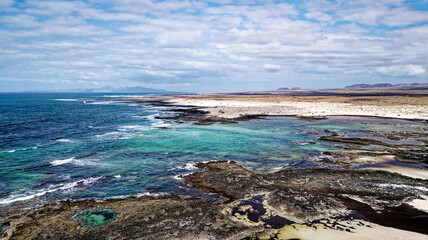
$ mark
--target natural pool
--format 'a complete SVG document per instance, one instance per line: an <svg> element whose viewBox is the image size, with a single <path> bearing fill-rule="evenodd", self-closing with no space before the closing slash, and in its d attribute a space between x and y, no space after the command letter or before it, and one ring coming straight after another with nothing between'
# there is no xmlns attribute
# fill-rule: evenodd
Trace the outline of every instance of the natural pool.
<svg viewBox="0 0 428 240"><path fill-rule="evenodd" d="M88 209L80 210L73 214L72 218L80 222L80 225L85 228L95 228L103 226L113 221L118 218L119 214L115 211L113 209L105 208L90 208Z"/></svg>

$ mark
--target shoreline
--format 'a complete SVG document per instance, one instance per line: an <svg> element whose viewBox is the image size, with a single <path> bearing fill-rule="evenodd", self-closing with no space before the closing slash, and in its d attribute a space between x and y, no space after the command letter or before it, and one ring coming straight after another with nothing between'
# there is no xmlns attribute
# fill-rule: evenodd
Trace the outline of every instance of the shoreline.
<svg viewBox="0 0 428 240"><path fill-rule="evenodd" d="M409 239L424 239L428 233L424 227L424 218L417 218L417 225L408 224L406 219L411 219L425 213L415 207L421 205L418 195L421 190L428 195L428 188L425 181L402 176L397 174L370 170L363 171L316 169L287 169L267 174L257 174L234 162L217 161L196 164L201 171L183 177L185 182L206 193L217 193L230 199L222 203L210 203L205 200L192 198L184 199L173 195L156 197L128 197L120 199L63 201L58 204L49 204L3 222L0 230L8 235L7 239L36 239L40 238L61 239L101 239L122 237L144 239L151 239L162 236L169 239L203 238L208 239L269 239L274 236L282 236L285 240L296 236L305 239L313 239L326 234L348 239L363 237L376 240L378 236L388 236L390 240L405 237ZM78 221L73 217L85 211L98 216L104 216L103 224L89 227L89 219L84 218ZM116 216L109 221L112 211ZM342 181L340 185L334 184L338 180ZM364 180L356 180L364 176Z"/></svg>
<svg viewBox="0 0 428 240"><path fill-rule="evenodd" d="M362 238L377 239L381 236L391 239L425 239L428 233L422 227L427 223L428 195L427 170L412 168L405 167L405 163L424 163L427 141L420 145L395 145L390 143L364 138L350 138L324 129L325 134L320 135L317 141L329 141L343 143L343 149L336 152L321 152L320 159L312 161L320 163L320 168L296 169L284 169L264 174L253 172L234 162L224 161L213 161L196 164L200 171L181 177L186 184L206 194L217 194L226 200L221 203L214 203L198 198L181 198L175 195L155 197L147 196L104 199L100 201L94 199L73 201L69 200L46 205L19 215L0 218L0 239L35 239L39 238L64 239L82 239L86 238L99 239L125 237L143 239L150 239L162 236L171 239L196 238L217 239L268 239L275 237L309 239L332 236L349 239ZM156 118L206 125L221 123L226 124L269 117L296 117L303 121L321 121L330 117L363 117L399 120L419 121L424 128L428 119L407 119L381 116L333 115L246 115L252 107L240 106L230 107L234 111L244 111L240 116L213 114L208 110L219 108L184 104L175 101L176 98L116 99L108 99L112 101L127 101L157 106L169 106L174 109L160 111L178 113L171 117L160 116ZM352 169L362 164L388 164L391 159L401 162L404 166L390 164L391 169L373 168ZM91 214L105 220L105 225L90 228L85 225ZM399 133L396 137L406 139L407 133ZM388 139L387 133L377 133L383 138ZM329 163L340 168L328 169ZM378 145L378 150L366 146ZM361 152L355 155L353 151ZM87 214L80 217L80 213Z"/></svg>
<svg viewBox="0 0 428 240"><path fill-rule="evenodd" d="M185 97L173 98L166 101L174 105L195 107L201 110L207 111L209 117L216 117L230 119L236 118L247 115L254 116L254 115L265 116L292 116L315 117L342 116L357 116L378 117L398 119L404 119L424 121L428 121L428 106L423 105L409 106L404 107L399 105L388 105L384 106L368 105L355 105L351 103L341 102L334 103L328 102L313 102L285 101L268 103L260 101L240 101L224 99L212 100L210 97L198 99L191 98Z"/></svg>
<svg viewBox="0 0 428 240"><path fill-rule="evenodd" d="M243 92L229 93L213 93L197 94L165 95L160 97L146 98L110 98L105 100L114 101L128 101L146 103L161 106L189 107L206 113L206 118L217 119L225 122L244 117L269 116L291 116L313 118L319 118L331 116L361 116L400 119L428 122L428 90L422 90L390 89L360 89L356 90L333 89L329 90L310 90Z"/></svg>

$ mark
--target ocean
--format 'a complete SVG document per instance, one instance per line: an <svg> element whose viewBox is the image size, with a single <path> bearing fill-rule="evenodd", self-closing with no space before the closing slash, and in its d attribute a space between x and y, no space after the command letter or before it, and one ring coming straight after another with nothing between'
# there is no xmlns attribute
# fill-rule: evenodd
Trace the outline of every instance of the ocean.
<svg viewBox="0 0 428 240"><path fill-rule="evenodd" d="M320 136L326 135L325 130L335 131L345 136L360 136L363 130L377 129L388 126L378 125L379 121L406 123L406 120L381 120L373 118L343 117L332 117L326 120L312 122L299 120L293 117L273 117L262 120L241 122L237 124L217 124L206 126L201 126L188 123L177 123L156 118L175 114L165 110L174 108L148 106L140 103L109 101L110 98L142 97L157 96L153 94L105 94L101 93L81 94L60 94L13 93L0 95L0 207L5 207L24 204L35 206L67 199L100 199L150 195L155 196L173 194L183 197L202 197L215 202L216 197L201 193L183 183L180 176L198 171L194 163L219 160L237 161L251 170L263 173L284 168L310 168L318 166L311 159L325 151L341 151L339 143L316 141ZM104 99L101 101L94 101L90 99Z"/></svg>

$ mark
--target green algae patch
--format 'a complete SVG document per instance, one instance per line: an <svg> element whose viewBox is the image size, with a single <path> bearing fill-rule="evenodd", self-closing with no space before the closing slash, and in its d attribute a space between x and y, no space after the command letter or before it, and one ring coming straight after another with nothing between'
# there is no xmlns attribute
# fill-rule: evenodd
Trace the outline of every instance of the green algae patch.
<svg viewBox="0 0 428 240"><path fill-rule="evenodd" d="M82 227L89 228L96 228L101 227L117 219L119 215L117 212L112 209L106 208L87 208L89 209L80 210L74 213L72 216L73 219L79 222Z"/></svg>

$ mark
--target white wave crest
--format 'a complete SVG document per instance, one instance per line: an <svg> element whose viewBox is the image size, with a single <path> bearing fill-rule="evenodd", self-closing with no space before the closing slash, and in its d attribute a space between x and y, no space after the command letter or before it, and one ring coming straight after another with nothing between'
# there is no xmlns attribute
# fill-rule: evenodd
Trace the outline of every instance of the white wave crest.
<svg viewBox="0 0 428 240"><path fill-rule="evenodd" d="M55 142L68 143L73 141L69 139L63 139L59 138L61 139L56 139L54 140Z"/></svg>
<svg viewBox="0 0 428 240"><path fill-rule="evenodd" d="M3 152L14 153L17 151L21 151L30 150L30 149L34 150L38 148L37 146L33 147L29 147L20 149L15 149L3 151Z"/></svg>
<svg viewBox="0 0 428 240"><path fill-rule="evenodd" d="M161 192L157 193L143 192L145 193L141 193L136 195L138 197L147 196L156 197L154 198L166 195L168 195L168 193Z"/></svg>
<svg viewBox="0 0 428 240"><path fill-rule="evenodd" d="M193 174L191 173L187 173L185 174L174 175L173 178L174 179L180 181L182 181L184 177Z"/></svg>
<svg viewBox="0 0 428 240"><path fill-rule="evenodd" d="M144 98L148 96L149 95L103 95L103 97L119 98Z"/></svg>
<svg viewBox="0 0 428 240"><path fill-rule="evenodd" d="M68 163L70 163L76 159L73 157L71 158L60 160L56 160L49 163L54 166L62 165Z"/></svg>
<svg viewBox="0 0 428 240"><path fill-rule="evenodd" d="M86 102L86 104L97 105L106 105L114 103L113 101L95 101L93 102Z"/></svg>
<svg viewBox="0 0 428 240"><path fill-rule="evenodd" d="M149 126L135 125L125 125L127 126L122 126L117 130L122 131L142 131L149 130L150 128Z"/></svg>
<svg viewBox="0 0 428 240"><path fill-rule="evenodd" d="M197 168L195 163L187 163L181 166L175 167L178 169L192 170L196 170L199 168Z"/></svg>
<svg viewBox="0 0 428 240"><path fill-rule="evenodd" d="M61 101L80 101L77 99L54 99L52 100Z"/></svg>
<svg viewBox="0 0 428 240"><path fill-rule="evenodd" d="M171 124L163 121L158 121L156 122L155 122L151 124L152 128L152 129L164 127L171 127Z"/></svg>
<svg viewBox="0 0 428 240"><path fill-rule="evenodd" d="M90 178L84 179L69 183L63 183L54 185L50 185L49 187L35 191L26 192L26 193L13 194L5 198L1 199L0 200L0 205L4 205L16 202L29 200L33 198L39 197L45 195L45 194L55 192L61 190L70 190L74 188L79 186L91 184L97 181L103 177L92 177Z"/></svg>
<svg viewBox="0 0 428 240"><path fill-rule="evenodd" d="M113 132L109 132L102 134L95 135L95 138L100 140L111 139L128 139L132 138L132 134L131 134L124 132L119 132L115 131Z"/></svg>

